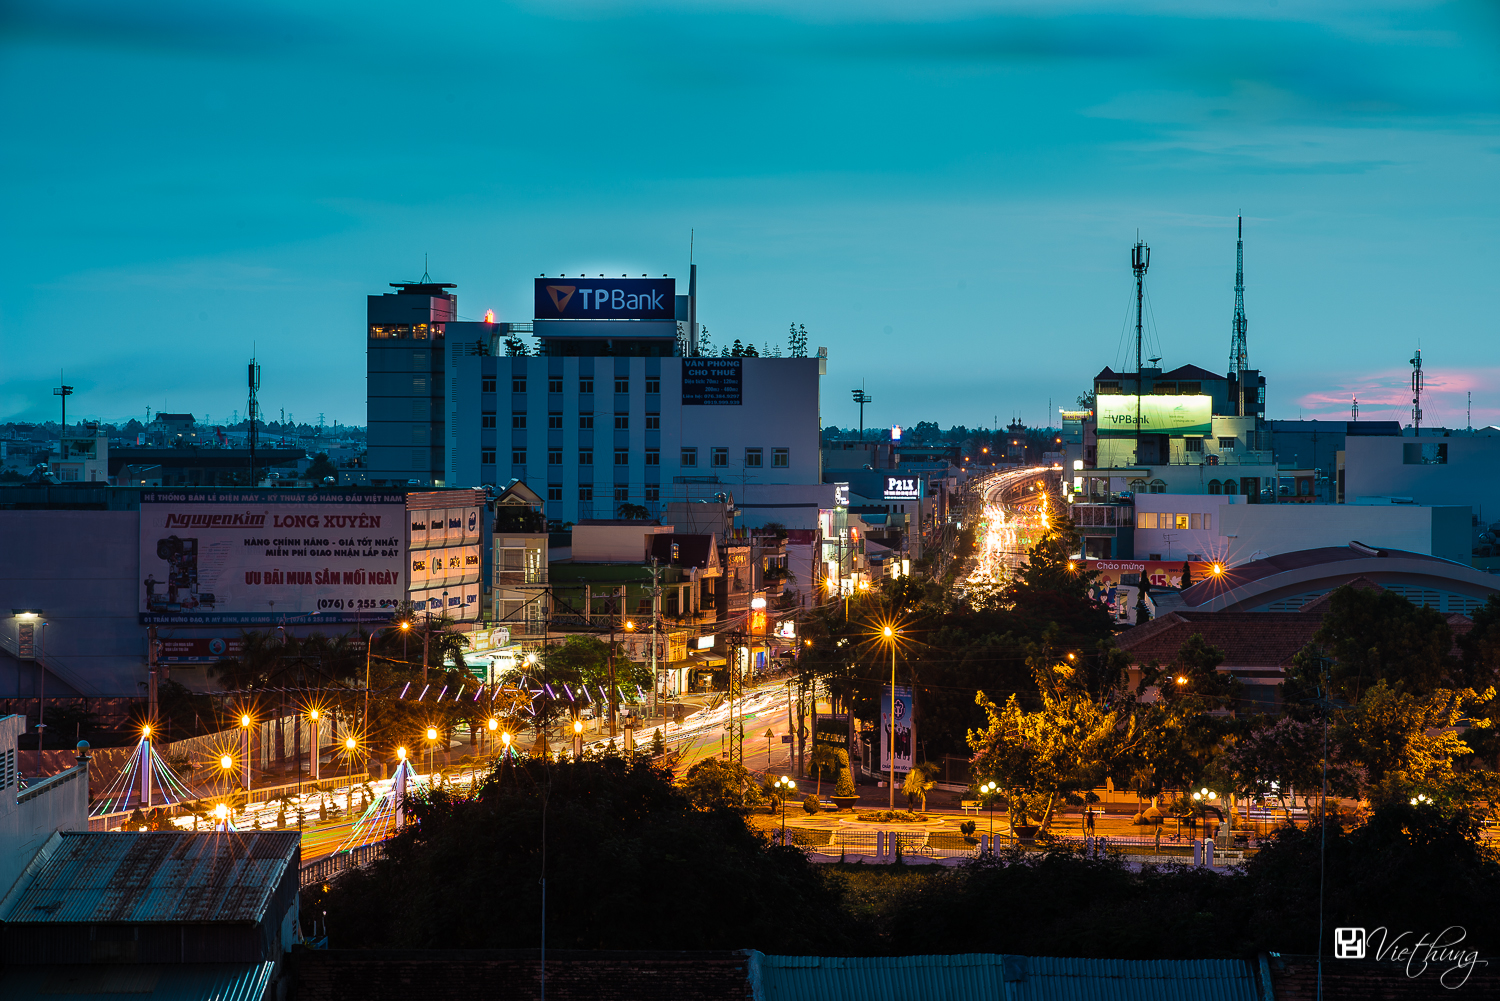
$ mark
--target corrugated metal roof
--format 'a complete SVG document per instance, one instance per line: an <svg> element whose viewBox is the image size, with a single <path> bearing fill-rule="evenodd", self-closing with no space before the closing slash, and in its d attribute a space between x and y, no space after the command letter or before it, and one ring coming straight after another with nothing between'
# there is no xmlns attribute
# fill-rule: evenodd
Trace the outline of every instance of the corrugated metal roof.
<svg viewBox="0 0 1500 1001"><path fill-rule="evenodd" d="M122 995L157 1001L262 1001L275 973L276 962L249 964L116 965L112 964L13 966L0 970L0 997L19 998L46 996L54 1001L119 1001Z"/></svg>
<svg viewBox="0 0 1500 1001"><path fill-rule="evenodd" d="M761 956L751 965L757 1001L1258 1001L1257 983L1249 964L1238 960L1142 960L1043 958L996 954L964 954L873 958Z"/></svg>
<svg viewBox="0 0 1500 1001"><path fill-rule="evenodd" d="M296 854L301 838L297 832L165 832L103 833L64 832L62 843L5 917L6 923L256 922L265 914L271 897Z"/></svg>

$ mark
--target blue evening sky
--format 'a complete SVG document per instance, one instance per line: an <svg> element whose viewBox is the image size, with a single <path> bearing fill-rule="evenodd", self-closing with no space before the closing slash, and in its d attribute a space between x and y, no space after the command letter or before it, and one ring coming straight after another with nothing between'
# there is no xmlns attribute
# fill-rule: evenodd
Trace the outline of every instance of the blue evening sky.
<svg viewBox="0 0 1500 1001"><path fill-rule="evenodd" d="M254 346L264 367L263 406L308 421L364 422L364 296L423 273L457 285L464 318L529 319L532 275L563 272L687 274L689 231L695 228L702 318L715 341L781 342L794 321L831 354L822 407L824 424L853 425L849 389L863 384L874 398L866 423L1044 423L1105 365L1129 365L1123 337L1131 291L1128 251L1137 231L1151 244L1152 355L1223 371L1229 351L1236 212L1245 214L1250 360L1268 374L1271 416L1345 416L1354 393L1365 417L1409 420L1408 357L1421 344L1431 391L1426 423L1464 424L1465 392L1473 391L1475 424L1500 421L1496 306L1500 253L1500 7L1491 2L1221 2L466 4L13 1L0 8L0 100L6 125L0 169L6 205L0 286L0 420L55 418L59 373L77 389L68 416L121 420L163 407L223 420L244 409L243 370Z"/></svg>

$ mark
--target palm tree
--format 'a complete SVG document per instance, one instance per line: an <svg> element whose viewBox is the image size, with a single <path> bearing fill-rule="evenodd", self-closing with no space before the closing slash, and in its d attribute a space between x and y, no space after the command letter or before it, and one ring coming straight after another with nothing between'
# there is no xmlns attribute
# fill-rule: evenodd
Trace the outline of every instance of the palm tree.
<svg viewBox="0 0 1500 1001"><path fill-rule="evenodd" d="M926 762L915 767L907 774L902 791L909 796L916 796L920 798L922 812L926 812L926 793L936 785L937 766L931 762Z"/></svg>
<svg viewBox="0 0 1500 1001"><path fill-rule="evenodd" d="M817 795L821 800L821 782L823 771L828 769L837 771L840 764L838 753L833 747L825 744L817 744L814 748L810 757L810 765L815 771L817 779Z"/></svg>

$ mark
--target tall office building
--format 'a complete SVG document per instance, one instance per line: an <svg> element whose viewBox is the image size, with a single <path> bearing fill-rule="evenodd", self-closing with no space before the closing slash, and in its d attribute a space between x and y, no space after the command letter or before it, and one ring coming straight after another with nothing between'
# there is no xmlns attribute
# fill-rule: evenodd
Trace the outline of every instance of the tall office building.
<svg viewBox="0 0 1500 1001"><path fill-rule="evenodd" d="M826 360L822 357L696 357L695 295L677 296L672 278L538 278L528 355L506 355L506 342L516 343L527 324L449 323L446 328L448 444L443 480L450 486L503 485L518 478L545 499L545 515L554 524L620 516L621 505L643 508L653 518L665 512L666 503L729 493L742 501L756 487L820 484L819 387Z"/></svg>
<svg viewBox="0 0 1500 1001"><path fill-rule="evenodd" d="M445 403L445 327L456 319L456 295L448 291L456 285L425 282L391 284L396 292L367 296L367 376L368 476L372 486L445 486L446 438L444 431Z"/></svg>

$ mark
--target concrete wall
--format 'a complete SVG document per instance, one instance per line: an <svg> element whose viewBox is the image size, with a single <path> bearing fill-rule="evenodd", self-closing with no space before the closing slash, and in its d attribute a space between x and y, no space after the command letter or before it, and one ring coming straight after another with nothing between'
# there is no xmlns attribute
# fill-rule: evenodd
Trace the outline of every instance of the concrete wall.
<svg viewBox="0 0 1500 1001"><path fill-rule="evenodd" d="M647 535L670 534L676 530L671 526L660 526L644 523L627 525L576 525L572 532L572 559L577 563L612 562L640 564L645 561Z"/></svg>
<svg viewBox="0 0 1500 1001"><path fill-rule="evenodd" d="M12 608L40 608L46 628L37 627L37 651L48 672L46 695L142 696L146 679L145 629L138 624L139 554L139 512L132 511L0 510L0 649L15 654L17 620L9 615ZM0 691L9 696L35 696L36 666L3 659L8 670L0 674Z"/></svg>
<svg viewBox="0 0 1500 1001"><path fill-rule="evenodd" d="M1244 498L1220 495L1148 494L1136 496L1135 552L1138 558L1172 560L1191 559L1214 560L1237 566L1260 556L1342 545L1355 541L1379 548L1396 549L1437 556L1468 565L1470 549L1468 508L1403 505L1370 506L1287 504L1244 504ZM1189 515L1189 529L1177 528L1175 518L1170 528L1142 528L1143 514ZM1203 517L1208 517L1208 528L1191 526L1203 524Z"/></svg>
<svg viewBox="0 0 1500 1001"><path fill-rule="evenodd" d="M47 779L33 779L30 789L20 790L15 769L11 763L16 752L16 740L27 724L21 716L0 717L0 898L6 893L36 853L55 831L87 830L89 785L87 769L71 770Z"/></svg>
<svg viewBox="0 0 1500 1001"><path fill-rule="evenodd" d="M1500 437L1350 437L1345 442L1345 500L1351 503L1361 496L1409 496L1417 505L1460 505L1470 508L1485 524L1500 520ZM1448 462L1441 464L1407 464L1404 451L1407 445L1446 445Z"/></svg>

